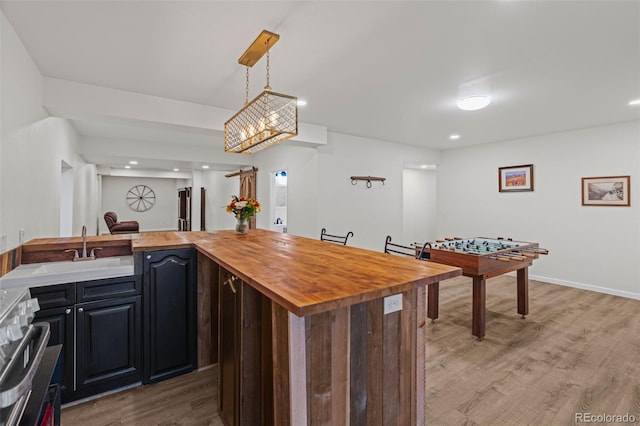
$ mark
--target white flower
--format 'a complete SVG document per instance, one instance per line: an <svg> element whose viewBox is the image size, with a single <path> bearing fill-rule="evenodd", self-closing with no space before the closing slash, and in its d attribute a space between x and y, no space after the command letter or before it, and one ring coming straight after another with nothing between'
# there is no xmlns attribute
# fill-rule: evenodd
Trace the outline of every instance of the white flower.
<svg viewBox="0 0 640 426"><path fill-rule="evenodd" d="M235 205L236 209L242 209L246 207L247 205L247 201L239 201L238 203L237 201Z"/></svg>

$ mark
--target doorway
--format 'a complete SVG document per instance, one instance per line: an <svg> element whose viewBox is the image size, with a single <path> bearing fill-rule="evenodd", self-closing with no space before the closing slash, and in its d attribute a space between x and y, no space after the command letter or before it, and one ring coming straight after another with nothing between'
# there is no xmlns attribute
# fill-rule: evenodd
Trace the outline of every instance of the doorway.
<svg viewBox="0 0 640 426"><path fill-rule="evenodd" d="M271 216L270 226L271 230L286 233L287 231L287 187L288 177L286 169L281 169L276 171L272 172L271 185L271 207L270 218Z"/></svg>

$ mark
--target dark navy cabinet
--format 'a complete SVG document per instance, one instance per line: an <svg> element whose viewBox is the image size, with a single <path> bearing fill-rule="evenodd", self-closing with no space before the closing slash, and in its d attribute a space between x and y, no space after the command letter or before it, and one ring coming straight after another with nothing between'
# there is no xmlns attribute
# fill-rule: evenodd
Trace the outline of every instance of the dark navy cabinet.
<svg viewBox="0 0 640 426"><path fill-rule="evenodd" d="M196 265L197 259L195 250L190 248L149 252L143 254L144 344L144 362L143 383L153 383L192 371L197 367Z"/></svg>
<svg viewBox="0 0 640 426"><path fill-rule="evenodd" d="M61 362L62 366L62 402L68 402L110 390L141 382L142 378L142 284L140 275L30 288L32 296L38 298L41 310L36 313L35 320L48 322L51 327L49 346L62 344Z"/></svg>

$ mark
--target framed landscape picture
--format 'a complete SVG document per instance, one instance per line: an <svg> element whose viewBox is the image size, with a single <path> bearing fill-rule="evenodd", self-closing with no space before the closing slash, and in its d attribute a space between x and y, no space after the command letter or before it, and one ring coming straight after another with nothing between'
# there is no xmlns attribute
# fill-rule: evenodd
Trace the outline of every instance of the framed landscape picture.
<svg viewBox="0 0 640 426"><path fill-rule="evenodd" d="M500 167L498 171L499 179L499 192L533 191L534 187L533 172L533 164L505 167Z"/></svg>
<svg viewBox="0 0 640 426"><path fill-rule="evenodd" d="M582 206L630 206L630 176L612 176L608 177L582 177Z"/></svg>

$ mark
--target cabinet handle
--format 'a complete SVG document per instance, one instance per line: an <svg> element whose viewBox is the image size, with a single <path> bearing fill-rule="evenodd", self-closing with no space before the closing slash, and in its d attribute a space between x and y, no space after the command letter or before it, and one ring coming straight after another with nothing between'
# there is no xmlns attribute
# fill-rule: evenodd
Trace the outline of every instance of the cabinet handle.
<svg viewBox="0 0 640 426"><path fill-rule="evenodd" d="M230 287L230 288L234 294L238 292L237 291L233 283L234 283L234 281L238 279L237 277L233 276L232 275L229 279L224 282L225 285L229 285Z"/></svg>
<svg viewBox="0 0 640 426"><path fill-rule="evenodd" d="M68 307L65 311L65 314L69 314L71 313L71 309L69 308Z"/></svg>
<svg viewBox="0 0 640 426"><path fill-rule="evenodd" d="M78 307L78 312L83 312L84 310L81 306L79 309Z"/></svg>
<svg viewBox="0 0 640 426"><path fill-rule="evenodd" d="M147 255L146 258L148 260L152 259L151 258L151 255Z"/></svg>

